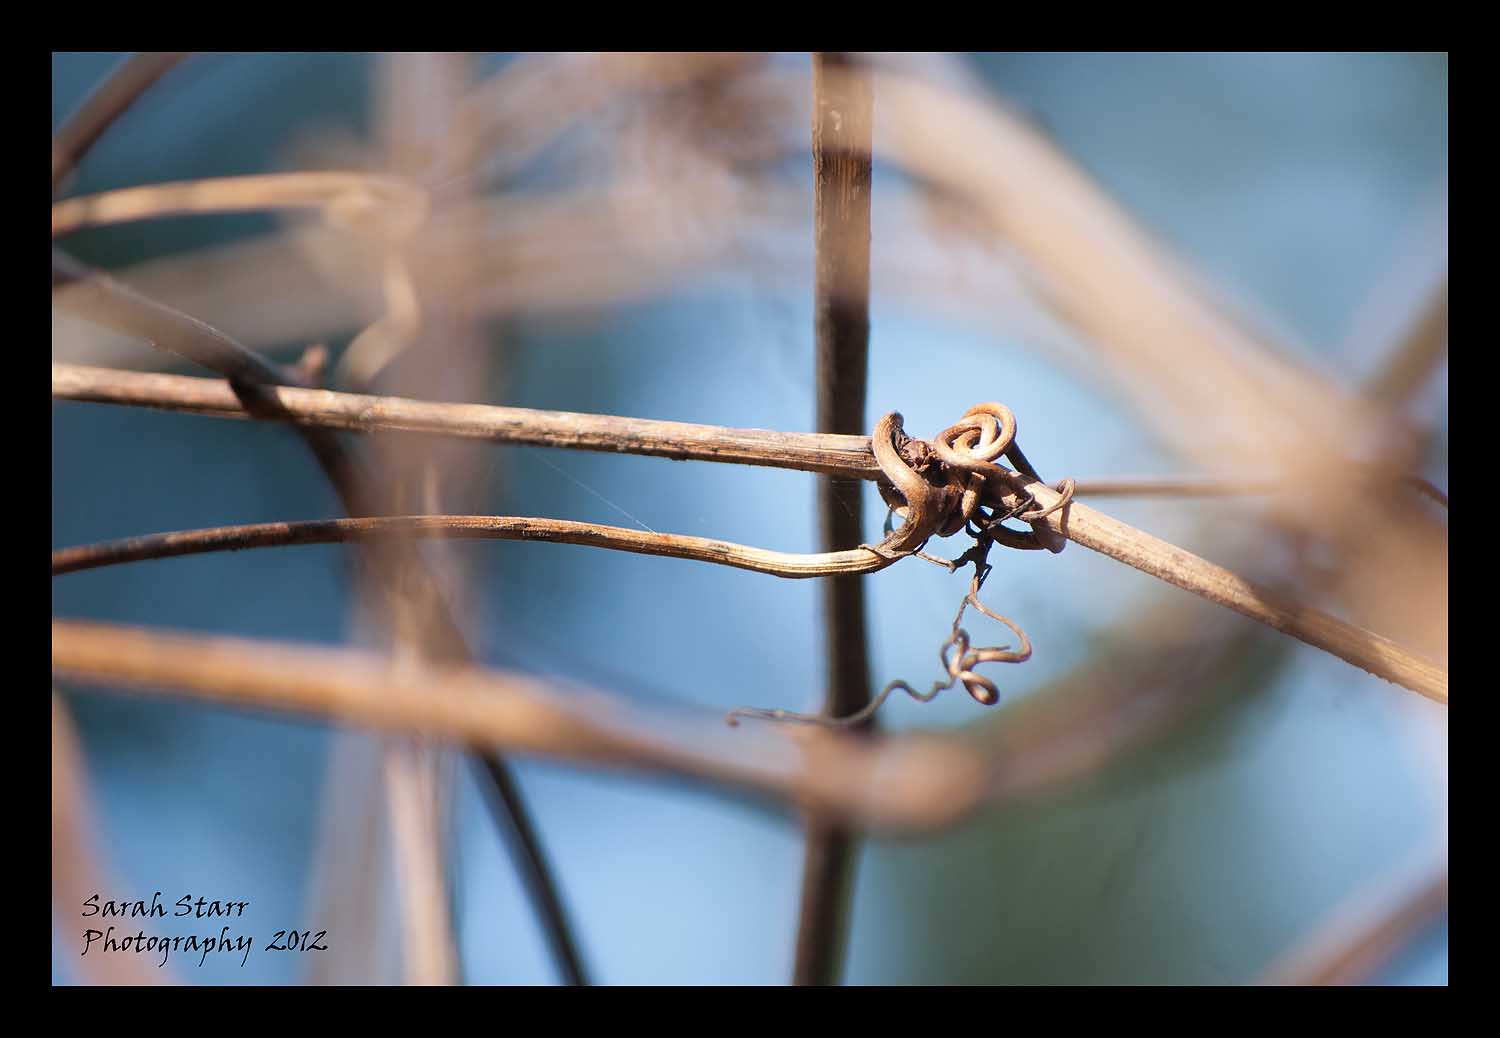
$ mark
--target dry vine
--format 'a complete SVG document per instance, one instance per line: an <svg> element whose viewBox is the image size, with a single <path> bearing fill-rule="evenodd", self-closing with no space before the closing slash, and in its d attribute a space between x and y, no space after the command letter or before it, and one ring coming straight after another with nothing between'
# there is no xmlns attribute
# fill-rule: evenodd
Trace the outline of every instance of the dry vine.
<svg viewBox="0 0 1500 1038"><path fill-rule="evenodd" d="M311 349L300 366L279 366L230 336L53 249L54 306L200 364L218 379L53 363L53 399L145 407L295 426L338 491L348 518L264 523L151 534L53 551L53 574L207 552L303 544L356 543L400 631L410 627L419 660L397 666L381 656L53 620L55 672L87 683L173 690L217 702L302 713L471 746L669 772L770 796L808 812L809 830L795 980L815 984L837 979L838 910L856 828L931 829L1069 773L1068 751L1088 761L1108 750L1045 745L1002 766L962 740L824 730L865 728L895 690L925 701L958 683L985 706L1002 698L979 664L1026 661L1032 646L1020 627L979 601L993 547L1060 552L1070 540L1446 705L1448 673L1420 640L1410 648L1285 592L1273 590L1083 504L1086 496L1275 494L1294 530L1315 525L1298 512L1297 491L1335 479L1329 540L1348 545L1361 521L1392 538L1391 502L1421 492L1446 507L1446 494L1413 475L1406 453L1375 464L1339 452L1323 418L1307 414L1269 453L1283 459L1301 435L1315 464L1279 466L1272 476L1043 481L1016 443L1016 418L1003 404L979 404L928 441L907 437L900 414L891 411L863 438L869 283L870 92L876 80L893 103L893 153L947 189L973 196L1057 284L1056 305L1131 364L1158 369L1188 413L1169 347L1194 339L1241 344L1063 169L1036 211L1074 212L1058 199L1082 199L1076 226L1061 218L1056 236L992 195L980 171L989 154L945 164L916 113L925 107L996 139L1018 131L965 97L936 97L908 76L823 54L814 59L819 433L801 434L337 392L320 387L323 352ZM420 538L557 542L700 561L789 578L824 578L829 673L820 714L743 707L731 716L805 723L725 728L716 717L643 712L603 692L556 690L524 676L476 667L439 586L412 546ZM875 482L899 523L877 544L861 544L861 515L837 502L827 479L820 500L824 551L805 554L544 517L414 514L399 493L379 491L341 430L400 444L408 434L784 468ZM278 175L151 185L54 202L53 240L87 228L182 214L304 209L381 245L384 311L350 346L342 373L370 375L414 347L421 325L411 243L420 232L451 234L467 215L460 207L436 215L429 184L352 172ZM924 693L898 679L871 698L862 579L910 556L974 572L939 654L944 676ZM505 76L467 98L447 154L465 181L481 175L476 140L520 135L509 162L523 163L560 130L508 109ZM581 984L586 974L534 833L501 759L489 751L485 766L518 837L518 855L564 976ZM54 191L119 113L182 57L162 54L128 62L53 140ZM1315 400L1315 383L1223 351L1207 362L1226 386L1225 414L1249 417L1279 392ZM1373 402L1391 406L1418 384L1446 337L1446 283L1399 362L1368 387ZM742 56L609 66L615 90L690 89L742 70ZM1063 275L1080 225L1109 246L1095 272L1117 273L1118 281L1071 285ZM1013 630L1018 647L975 648L961 622L969 606ZM448 977L449 936L437 925L424 930L432 980ZM1158 301L1155 326L1124 329L1131 288ZM1053 171L1055 157L1018 136L1023 176ZM927 553L929 540L964 533L974 545L951 562ZM559 100L577 117L605 103L588 92ZM420 819L420 803L392 789L403 819ZM408 927L422 933L434 911L408 907ZM453 296L457 311L474 303L466 285ZM429 860L419 866L429 880L441 870ZM405 843L424 843L414 822Z"/></svg>
<svg viewBox="0 0 1500 1038"><path fill-rule="evenodd" d="M363 431L383 430L434 433L504 442L633 453L681 459L756 464L875 480L883 473L870 439L743 430L634 419L470 405L452 405L285 388L269 390L271 419ZM1043 511L1036 520L1038 530L1079 544L1229 608L1436 701L1447 702L1447 670L1383 637L1274 592L1076 501L1058 511L1065 497L1049 485L989 462L984 470L984 501L1007 512L1035 501ZM252 417L224 383L186 377L96 370L54 364L53 384L56 397L171 408L220 417ZM674 548L653 553L683 555L789 576L812 576L830 572L860 572L881 568L865 549L789 561L785 555L677 537L595 526L591 542L599 545ZM549 529L545 520L531 520L536 540L584 536L565 524ZM476 517L452 528L505 531L522 528L501 519ZM1387 481L1405 484L1408 474L1402 469L1385 473ZM922 528L906 524L907 539ZM898 550L915 547L900 539ZM951 518L944 510L938 524Z"/></svg>

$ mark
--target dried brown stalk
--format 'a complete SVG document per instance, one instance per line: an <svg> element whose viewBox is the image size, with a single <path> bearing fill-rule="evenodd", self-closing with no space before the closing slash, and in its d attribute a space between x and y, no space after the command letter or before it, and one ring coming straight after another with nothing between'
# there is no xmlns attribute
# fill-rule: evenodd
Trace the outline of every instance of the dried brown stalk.
<svg viewBox="0 0 1500 1038"><path fill-rule="evenodd" d="M872 97L869 82L843 53L813 54L812 156L814 177L815 319L818 431L827 434L858 434L865 428L869 335L870 230L872 162ZM801 895L793 972L794 985L828 985L839 979L854 858L854 832L811 818L806 826ZM857 714L869 704L873 684L870 671L864 582L856 575L825 580L821 585L826 667L822 716L834 719ZM853 547L863 540L863 498L843 501L832 478L821 479L818 498L822 548L826 553Z"/></svg>
<svg viewBox="0 0 1500 1038"><path fill-rule="evenodd" d="M1384 404L1399 406L1411 398L1426 382L1446 352L1448 344L1448 279L1444 276L1440 285L1428 298L1421 310L1391 355L1369 381L1365 391L1372 400Z"/></svg>
<svg viewBox="0 0 1500 1038"><path fill-rule="evenodd" d="M433 212L435 227L481 232L483 249L465 282L481 312L497 315L532 314L547 316L658 297L673 289L740 284L749 276L757 286L783 294L803 291L814 272L811 257L802 245L803 193L774 182L732 180L733 191L697 199L706 189L697 181L672 189L668 198L649 184L625 183L549 192L515 193ZM242 342L259 347L345 335L381 314L381 255L347 232L320 222L303 224L243 241L141 262L114 275L145 295L167 301L220 327L234 327ZM882 242L899 244L872 255L872 279L880 298L907 300L1004 327L1046 347L1067 335L1031 300L1003 252L954 249L945 239L949 233L922 220L922 205L895 198L877 214L875 232ZM85 323L65 320L54 325L54 357L63 360L143 368L151 359L128 353L129 340ZM280 305L267 311L265 298L276 298Z"/></svg>
<svg viewBox="0 0 1500 1038"><path fill-rule="evenodd" d="M440 403L308 389L279 388L268 391L275 409L264 416L249 412L226 383L215 379L53 364L53 398L161 408L227 418L261 418L332 429L419 432L505 443L638 454L686 460L703 460L789 468L849 478L875 479L881 473L866 436L801 435L664 421L482 405Z"/></svg>
<svg viewBox="0 0 1500 1038"><path fill-rule="evenodd" d="M722 713L646 704L571 684L488 668L400 663L383 654L67 620L53 620L53 667L61 677L110 691L162 689L229 706L290 712L390 732L407 733L596 765L674 774L728 789L754 792L852 826L909 834L946 829L981 808L1024 800L1133 752L1217 684L1226 645L1242 651L1254 639L1220 637L1219 624L1184 621L1204 607L1187 600L1168 603L1132 624L1120 641L1132 650L1123 669L1092 661L1036 696L980 728L952 735L907 734L864 738L825 728L768 724L724 725Z"/></svg>
<svg viewBox="0 0 1500 1038"><path fill-rule="evenodd" d="M237 395L250 410L264 408L264 386L300 381L295 373L284 372L210 326L138 294L54 250L53 265L54 302L63 286L63 305L97 321L187 356L230 378ZM180 55L147 55L127 62L98 89L79 113L60 130L53 143L53 190L114 119L179 59ZM555 894L534 897L550 942L561 951L563 971L577 983L581 978L573 944L536 837L517 788L502 760L486 760L484 774L495 786L526 885L530 891ZM406 557L400 545L370 555L386 586L390 606L416 623L420 648L448 657L469 655L463 637L421 565ZM351 457L327 430L302 429L303 436L351 515L366 512L374 499ZM391 205L392 197L376 198L366 182L365 189L329 203L337 216L356 221L374 211L387 225L382 230L403 237L425 214L425 206ZM247 194L245 182L217 190L216 204ZM395 594L394 589L402 583L425 593ZM397 200L410 203L410 193L398 187ZM286 180L272 187L286 193ZM163 197L158 191L153 200L160 206ZM389 227L393 212L399 227Z"/></svg>
<svg viewBox="0 0 1500 1038"><path fill-rule="evenodd" d="M801 555L766 550L707 538L667 534L564 520L525 517L416 515L369 517L255 524L155 534L53 551L52 569L54 575L131 562L215 552L293 545L398 541L420 538L536 541L584 545L634 553L709 562L781 577L808 578L873 572L891 565L893 561L867 549Z"/></svg>
<svg viewBox="0 0 1500 1038"><path fill-rule="evenodd" d="M883 114L877 152L957 200L972 220L1012 247L1031 269L1038 294L1058 316L1083 333L1102 363L1096 364L1160 440L1207 472L1233 474L1271 462L1281 478L1321 487L1321 493L1281 497L1271 503L1276 524L1339 558L1343 576L1337 585L1343 605L1361 625L1383 629L1404 628L1403 638L1425 654L1447 657L1447 534L1386 496L1373 492L1349 457L1398 458L1399 467L1411 468L1409 437L1389 412L1319 374L1220 303L1050 140L977 89L938 87L915 76L879 72L875 80Z"/></svg>
<svg viewBox="0 0 1500 1038"><path fill-rule="evenodd" d="M1284 596L1077 502L1044 520L1047 526L1074 542L1235 611L1329 653L1368 672L1444 704L1448 701L1448 670L1410 652L1393 641ZM1023 489L1043 507L1051 506L1061 498L1055 490L1040 483L1031 483ZM1022 503L1022 496L1012 491L1000 496L1009 508Z"/></svg>
<svg viewBox="0 0 1500 1038"><path fill-rule="evenodd" d="M442 847L442 816L434 807L442 802L435 789L430 747L414 739L396 739L383 746L384 784L394 842L397 884L402 920L402 953L407 983L421 985L444 985L453 983L458 971L445 888Z"/></svg>
<svg viewBox="0 0 1500 1038"><path fill-rule="evenodd" d="M59 128L52 141L52 188L54 192L87 152L117 118L168 71L188 55L183 53L161 52L144 52L126 59L94 90L79 109Z"/></svg>
<svg viewBox="0 0 1500 1038"><path fill-rule="evenodd" d="M259 416L248 415L224 382L213 379L53 363L53 398L148 407L226 418L262 418L345 430L415 432L509 443L788 468L846 478L879 479L879 468L867 447L868 437L793 434L643 419L479 405L442 403L318 390L277 392L278 413ZM1284 479L1231 479L1203 476L1080 477L1074 494L1084 497L1163 497L1182 498L1266 495L1289 489ZM1446 506L1446 494L1425 481L1404 474L1403 480Z"/></svg>
<svg viewBox="0 0 1500 1038"><path fill-rule="evenodd" d="M1151 497L1174 498L1226 497L1268 495L1293 489L1287 481L1274 479L1241 480L1206 477L1169 476L1165 477L1133 477L1087 478L1076 480L1075 494L1084 497ZM1447 508L1449 503L1447 494L1427 480L1411 474L1403 474L1399 480L1406 486ZM1370 474L1378 480L1389 475L1377 469Z"/></svg>
<svg viewBox="0 0 1500 1038"><path fill-rule="evenodd" d="M438 835L447 831L451 774L443 765L446 751L423 740L386 738L378 744L381 783L370 783L357 773L330 771L324 782L345 792L339 811L372 799L386 801L394 839L388 844L397 881L400 927L396 938L407 983L450 983L457 977L453 925L447 901L446 847ZM432 53L383 57L377 91L378 119L391 169L407 175L414 172L421 117L412 109L426 109L426 123L440 122L448 106L443 88L457 63ZM420 303L410 277L408 248L428 218L424 204L394 234L380 226L359 236L366 247L383 258L386 313L377 325L357 337L339 365L343 373L351 359L365 357L372 342L392 344L397 352L421 336ZM449 575L413 553L400 556L385 597L402 605L385 635L395 658L424 659L445 649L431 638L426 614L436 600L453 600L454 584ZM389 441L368 444L367 459L384 486L387 508L406 511L416 482L425 482L433 494L438 483L430 469L417 473L421 461ZM427 594L407 597L389 592L415 579ZM362 915L389 911L389 901L377 900L364 907ZM356 977L368 972L358 957L343 965ZM378 608L382 603L377 589L367 587L368 602ZM466 344L453 328L455 362ZM357 920L333 918L333 925L356 924ZM374 945L366 945L364 956L379 954ZM374 872L376 862L364 863L364 871ZM389 217L377 207L376 218ZM417 623L404 622L403 611Z"/></svg>
<svg viewBox="0 0 1500 1038"><path fill-rule="evenodd" d="M106 276L54 251L52 276L70 289L61 303L93 320L125 330L157 347L176 353L227 376L234 395L251 411L276 410L269 400L270 387L296 382L297 373L280 368L217 330L129 290ZM407 564L407 547L387 541L370 557L386 588L398 587L397 571L407 571L420 579L401 580L406 591L386 596L397 615L418 629L424 646L446 658L468 658L468 646L434 583L423 578L422 566ZM330 429L299 429L351 515L382 510L371 494L371 481L361 475L359 463ZM510 826L519 835L516 855L528 862L540 851L530 823L522 819ZM519 798L511 788L504 800L520 806ZM544 865L531 864L532 871Z"/></svg>
<svg viewBox="0 0 1500 1038"><path fill-rule="evenodd" d="M55 689L52 698L52 896L54 920L70 943L81 936L78 927L86 898L119 887L100 854L99 826L88 795L83 756L67 707ZM107 954L96 949L93 955L81 955L73 960L76 969L89 983L142 985L177 981L170 967L160 967L138 955Z"/></svg>
<svg viewBox="0 0 1500 1038"><path fill-rule="evenodd" d="M795 434L618 417L412 401L288 388L266 390L275 407L269 418L345 429L419 431L504 442L771 466L871 480L881 478L868 438L825 434ZM1291 600L1076 501L1044 521L1047 527L1077 543L1240 613L1436 701L1447 703L1447 670L1404 649L1394 641ZM166 407L220 417L251 417L225 384L213 380L53 365L54 398ZM991 487L998 501L1014 506L1024 491L1046 507L1059 500L1053 488L1035 483ZM1385 474L1392 482L1406 478L1404 471Z"/></svg>
<svg viewBox="0 0 1500 1038"><path fill-rule="evenodd" d="M1407 446L1377 453L1396 460L1377 468L1346 459L1385 417L1261 348L1266 344L1205 304L1180 272L1061 155L1012 117L952 90L938 93L908 77L886 75L880 87L892 114L887 158L933 183L975 225L986 219L1020 251L1050 305L1089 334L1162 435L1207 466L1249 472L1248 458L1289 462L1273 480L1080 481L1077 493L1191 496L1266 492L1291 486L1319 486L1321 493L1285 494L1275 502L1287 527L1343 552L1345 603L1360 623L1383 629L1412 616L1411 644L1446 659L1446 537L1436 551L1385 488L1410 479ZM489 309L549 307L648 294L709 268L736 240L734 227L768 219L754 204L773 193L709 156L687 154L668 149L708 186L661 204L659 188L586 191L569 197L510 198L495 207L492 235L459 294ZM143 404L227 417L275 418L309 428L415 431L510 442L777 466L865 479L880 476L864 437L822 437L364 397L372 406L351 412L352 397L328 394L285 407L297 389L266 393L258 407L232 392L188 405L165 384L124 389L114 373L63 369L54 366L54 397ZM1046 523L1062 535L1447 704L1447 670L1372 633L1286 598L1075 502ZM741 552L778 555L707 540L678 553L686 540L562 521L433 515L191 531L55 552L70 566L244 546L421 536L549 539L723 562ZM551 78L504 74L470 102L470 122L451 135L455 149L472 155L480 127L506 140L499 162L510 171L611 98L611 87L641 94L738 71L736 60L620 56L582 60L599 82L578 82L575 62L539 59ZM1119 704L1119 717L1075 730L1065 719L1055 756L1028 754L1026 738L980 763L984 796L1002 797L1107 757L1115 731L1150 727L1182 702L1172 694ZM190 185L159 185L54 208L54 234L89 222L210 209L206 195L183 202L172 193ZM1409 338L1402 362L1372 382L1377 400L1403 399L1430 369L1446 345L1446 281L1439 311L1430 305ZM994 502L1057 501L1050 488L1006 478L988 486ZM913 781L957 782L970 754L948 747L958 766L908 774ZM1153 657L1147 684L1185 684L1184 671ZM831 796L830 817L860 821L850 788ZM691 223L713 213L712 231L662 232L664 216ZM318 299L307 305L335 324L352 303ZM797 797L797 780L783 775L758 787ZM204 694L220 695L232 676L205 676ZM661 745L639 749L648 766L663 767ZM820 304L859 298L848 289L819 294ZM579 759L608 759L606 737ZM144 86L112 102L116 115ZM821 733L789 736L822 747ZM1104 684L1111 675L1095 668L1086 680ZM229 292L245 292L248 279L233 278ZM63 175L54 143L54 188ZM426 724L415 702L408 723ZM695 760L685 771L702 775L707 765ZM298 698L299 709L331 708ZM186 643L158 643L164 654Z"/></svg>
<svg viewBox="0 0 1500 1038"><path fill-rule="evenodd" d="M488 155L487 170L494 177L517 172L564 133L598 110L654 92L674 90L707 79L734 73L759 62L758 55L741 53L603 53L599 54L530 54L520 56L471 90L464 99L449 147L453 152Z"/></svg>
<svg viewBox="0 0 1500 1038"><path fill-rule="evenodd" d="M1446 856L1440 866L1416 876L1398 876L1395 881L1377 882L1355 898L1266 974L1263 984L1301 986L1357 985L1370 983L1374 974L1389 963L1416 935L1434 924L1448 908L1448 872Z"/></svg>
<svg viewBox="0 0 1500 1038"><path fill-rule="evenodd" d="M247 412L263 415L280 409L275 402L278 389L302 380L299 374L273 364L216 329L136 293L108 277L54 250L53 271L56 301L93 321L108 324L226 375L231 394ZM408 547L397 542L385 542L369 556L381 584L392 592L386 596L398 623L412 624L425 650L447 660L471 658L462 632L423 566L408 556ZM361 476L358 464L330 428L298 427L305 441L328 477L347 512L356 515L382 511L370 481ZM485 766L486 779L500 784L500 804L511 813L506 825L515 836L515 856L531 891L552 884L539 842L512 777L498 759ZM534 900L549 936L567 930L566 920L546 913L559 899L539 897ZM554 944L572 945L570 939L554 939ZM409 574L411 579L401 580L396 574Z"/></svg>
<svg viewBox="0 0 1500 1038"><path fill-rule="evenodd" d="M896 829L946 825L978 803L980 764L969 752L954 752L947 741L910 735L875 746L844 734L773 725L725 726L721 712L658 709L588 690L473 666L400 663L380 654L174 633L79 621L53 620L53 668L60 678L108 687L162 688L229 705L294 712L385 731L420 734L453 742L604 765L642 767L757 791L820 812L836 813L850 821Z"/></svg>
<svg viewBox="0 0 1500 1038"><path fill-rule="evenodd" d="M351 228L376 224L392 236L408 232L425 217L427 202L424 192L395 178L343 172L312 172L204 179L127 188L55 202L52 207L52 235L54 240L86 228L172 216L288 209L308 209L327 212L332 222Z"/></svg>

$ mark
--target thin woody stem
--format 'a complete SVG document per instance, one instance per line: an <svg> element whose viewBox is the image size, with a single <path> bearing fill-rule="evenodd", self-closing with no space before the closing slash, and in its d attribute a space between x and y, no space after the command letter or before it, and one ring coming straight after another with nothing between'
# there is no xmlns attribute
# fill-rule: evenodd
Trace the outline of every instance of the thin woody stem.
<svg viewBox="0 0 1500 1038"><path fill-rule="evenodd" d="M798 554L770 551L707 538L657 533L564 520L528 517L416 515L263 523L154 534L57 550L52 553L53 576L118 564L225 551L310 544L363 543L422 538L534 541L583 545L635 553L710 562L781 577L802 578L874 572L892 564L892 560L863 547L841 552Z"/></svg>
<svg viewBox="0 0 1500 1038"><path fill-rule="evenodd" d="M248 411L225 380L53 363L52 396L59 399L148 407L225 418L274 420L296 425L364 432L412 432L512 444L656 456L684 460L715 461L795 469L849 478L876 480L882 474L866 435L795 434L643 419L487 405L456 404L281 386L265 390L271 406L262 415Z"/></svg>
<svg viewBox="0 0 1500 1038"><path fill-rule="evenodd" d="M772 432L608 416L471 405L446 404L272 386L264 391L273 404L264 418L336 428L434 433L500 442L768 466L874 480L882 476L867 437ZM1389 640L1310 607L1287 602L1231 572L1077 502L1043 520L1048 527L1087 547L1329 652L1365 670L1440 702L1447 703L1447 671ZM231 418L253 418L225 381L53 364L53 398L149 406ZM1026 488L1043 508L1059 498L1050 487L1034 484ZM1373 471L1390 479L1405 478L1405 473ZM1012 506L1021 499L1008 487Z"/></svg>
<svg viewBox="0 0 1500 1038"><path fill-rule="evenodd" d="M880 480L882 474L866 436L788 433L626 417L472 404L460 404L286 387L268 392L276 407L263 414L249 414L224 380L56 363L52 367L53 399L138 406L231 419L258 419L363 432L408 432L512 444L775 467L826 474L844 479ZM1123 497L1213 497L1270 494L1286 488L1286 482L1271 478L1231 479L1192 476L1080 478L1076 482L1076 496ZM1401 476L1443 504L1447 496L1424 481Z"/></svg>
<svg viewBox="0 0 1500 1038"><path fill-rule="evenodd" d="M93 91L76 112L59 129L52 139L52 188L55 192L66 177L115 120L167 72L186 57L186 53L166 52L143 52L127 58L117 66L98 88Z"/></svg>
<svg viewBox="0 0 1500 1038"><path fill-rule="evenodd" d="M105 691L165 689L210 703L306 715L369 728L592 764L664 772L759 793L813 811L898 830L942 827L975 808L983 794L984 763L961 741L913 734L877 742L837 732L795 732L778 725L727 727L719 712L648 706L599 691L489 668L427 661L399 664L382 654L79 621L53 619L52 668L60 680L96 686Z"/></svg>
<svg viewBox="0 0 1500 1038"><path fill-rule="evenodd" d="M1368 672L1444 704L1448 702L1448 670L1409 651L1390 640L1256 584L1206 560L1076 501L1040 521L1074 542L1239 613L1322 650ZM1035 482L1025 485L1018 494L1013 486L999 492L1000 501L1012 507L1029 495L1044 509L1056 503L1061 495L1043 483Z"/></svg>
<svg viewBox="0 0 1500 1038"><path fill-rule="evenodd" d="M147 297L54 249L52 265L55 303L94 321L120 329L218 372L230 381L221 384L245 413L257 417L280 416L279 392L303 380L299 372L279 367L217 329ZM494 787L495 799L505 816L499 820L512 836L513 859L527 887L565 979L576 985L584 982L569 921L557 911L560 904L540 840L519 789L505 761L486 751L493 759L484 761L483 775ZM384 542L370 548L367 556L392 605L410 604L410 614L421 627L422 650L446 661L471 661L472 653L433 576L404 543ZM381 510L379 487L365 476L356 457L331 427L298 424L298 431L328 478L347 513L359 515Z"/></svg>
<svg viewBox="0 0 1500 1038"><path fill-rule="evenodd" d="M815 320L818 430L823 433L856 434L864 430L868 367L872 152L872 96L869 82L849 56L838 53L813 54L814 109L812 135L815 212ZM845 828L812 819L807 823L793 980L797 985L828 985L839 979L856 834ZM842 576L823 582L825 689L821 714L830 719L859 714L870 702L871 686L864 584L859 576ZM833 478L821 479L818 497L822 548L826 553L856 545L862 540L863 497L844 501Z"/></svg>
<svg viewBox="0 0 1500 1038"><path fill-rule="evenodd" d="M1446 352L1448 341L1448 281L1446 273L1440 285L1432 292L1392 353L1366 383L1365 391L1372 400L1392 406L1401 406L1425 385Z"/></svg>
<svg viewBox="0 0 1500 1038"><path fill-rule="evenodd" d="M153 184L70 198L52 204L52 236L54 240L87 228L172 216L294 209L326 210L349 225L361 220L390 226L393 232L416 221L426 211L427 199L421 189L392 177L332 171L253 175Z"/></svg>
<svg viewBox="0 0 1500 1038"><path fill-rule="evenodd" d="M1294 957L1278 964L1265 978L1264 983L1283 986L1321 986L1369 984L1379 970L1388 965L1413 938L1434 924L1448 910L1448 871L1446 864L1431 876L1395 898L1395 903L1374 911L1344 927L1337 927L1326 935L1320 934Z"/></svg>

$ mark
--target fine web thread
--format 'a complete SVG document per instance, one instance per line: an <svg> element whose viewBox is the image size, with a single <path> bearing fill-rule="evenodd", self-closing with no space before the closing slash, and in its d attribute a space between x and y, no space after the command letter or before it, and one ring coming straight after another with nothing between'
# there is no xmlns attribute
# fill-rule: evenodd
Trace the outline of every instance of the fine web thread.
<svg viewBox="0 0 1500 1038"><path fill-rule="evenodd" d="M865 484L864 480L829 477L829 482L834 490L834 498L852 521L859 518L851 506L851 501L858 501Z"/></svg>
<svg viewBox="0 0 1500 1038"><path fill-rule="evenodd" d="M561 475L617 512L629 519L647 532L659 535L659 531L655 530L609 498L594 488L544 457L536 455L536 459L557 473Z"/></svg>

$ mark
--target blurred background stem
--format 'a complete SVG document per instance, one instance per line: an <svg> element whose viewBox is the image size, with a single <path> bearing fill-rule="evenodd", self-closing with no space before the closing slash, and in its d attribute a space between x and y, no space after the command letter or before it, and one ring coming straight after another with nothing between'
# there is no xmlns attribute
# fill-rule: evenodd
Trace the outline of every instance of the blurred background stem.
<svg viewBox="0 0 1500 1038"><path fill-rule="evenodd" d="M850 56L836 52L813 54L814 109L812 135L815 211L815 319L818 433L858 434L865 431L866 382L868 372L872 98L870 84ZM839 980L855 837L851 830L810 820L807 826L793 982L800 985L832 984ZM869 703L871 682L863 575L826 577L821 585L824 628L825 692L822 714L833 718L855 713ZM855 548L862 540L862 494L841 495L835 479L825 476L819 482L819 516L823 552Z"/></svg>

